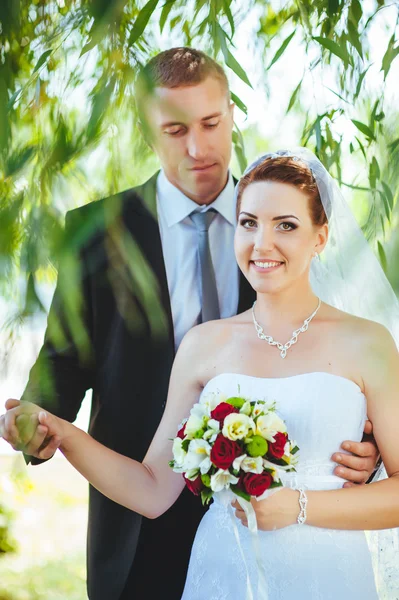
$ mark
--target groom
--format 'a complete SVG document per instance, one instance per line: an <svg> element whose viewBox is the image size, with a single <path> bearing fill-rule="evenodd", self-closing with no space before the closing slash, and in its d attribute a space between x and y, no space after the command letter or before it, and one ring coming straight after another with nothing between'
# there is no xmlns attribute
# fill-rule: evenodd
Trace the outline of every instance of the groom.
<svg viewBox="0 0 399 600"><path fill-rule="evenodd" d="M218 64L201 52L187 48L174 48L156 56L148 63L140 77L137 89L142 128L148 142L159 157L162 170L142 185L70 212L66 219L66 240L79 268L78 283L70 283L71 270L61 262L58 283L50 313L44 345L32 370L23 398L45 407L65 419L74 420L87 389L94 389L89 432L93 437L118 452L139 460L143 459L163 413L171 367L176 349L185 333L197 323L214 318L230 316L251 307L255 294L238 270L232 251L235 222L234 181L229 170L233 121L233 111L226 74ZM179 600L182 593L190 551L196 529L203 512L199 499L184 491L177 503L158 520L148 520L114 503L90 486L88 542L88 593L90 600ZM376 456L373 444L353 444L352 451L360 456L344 456L343 464L356 470L346 469L341 476L356 482L365 482L375 463ZM18 439L10 423L2 421L5 438L34 458L43 442L48 458L55 452L56 442L46 439L46 430L39 426L30 439ZM72 330L74 322L70 317L66 300L71 289L80 301L81 328ZM90 344L81 346L77 341L86 335ZM9 400L6 407L14 406L16 401ZM32 465L41 462L32 457Z"/></svg>

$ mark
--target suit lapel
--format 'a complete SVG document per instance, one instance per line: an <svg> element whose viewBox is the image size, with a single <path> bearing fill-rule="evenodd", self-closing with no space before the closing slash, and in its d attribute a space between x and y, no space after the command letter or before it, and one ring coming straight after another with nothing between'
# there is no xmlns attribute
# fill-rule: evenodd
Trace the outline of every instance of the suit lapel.
<svg viewBox="0 0 399 600"><path fill-rule="evenodd" d="M134 238L154 275L158 286L158 296L163 310L166 327L166 334L174 354L174 331L170 297L168 286L157 214L156 188L158 172L142 185L130 190L125 207L125 217L128 228L134 232Z"/></svg>

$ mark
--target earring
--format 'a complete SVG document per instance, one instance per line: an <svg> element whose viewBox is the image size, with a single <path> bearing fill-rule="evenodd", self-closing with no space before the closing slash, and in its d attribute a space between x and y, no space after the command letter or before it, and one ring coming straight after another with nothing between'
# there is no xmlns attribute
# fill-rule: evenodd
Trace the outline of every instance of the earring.
<svg viewBox="0 0 399 600"><path fill-rule="evenodd" d="M319 256L318 252L316 251L313 252L313 257L316 258L320 257Z"/></svg>

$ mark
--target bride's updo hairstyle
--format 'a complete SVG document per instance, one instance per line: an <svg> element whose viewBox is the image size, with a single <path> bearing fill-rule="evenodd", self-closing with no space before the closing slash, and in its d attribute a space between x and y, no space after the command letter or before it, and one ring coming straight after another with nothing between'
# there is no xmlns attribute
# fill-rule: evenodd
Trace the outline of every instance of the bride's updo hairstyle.
<svg viewBox="0 0 399 600"><path fill-rule="evenodd" d="M272 156L266 158L240 179L237 190L237 217L240 212L242 194L248 185L252 183L270 181L293 185L308 197L310 213L313 224L317 226L324 225L328 220L320 198L319 191L316 182L310 169L304 161L287 156Z"/></svg>

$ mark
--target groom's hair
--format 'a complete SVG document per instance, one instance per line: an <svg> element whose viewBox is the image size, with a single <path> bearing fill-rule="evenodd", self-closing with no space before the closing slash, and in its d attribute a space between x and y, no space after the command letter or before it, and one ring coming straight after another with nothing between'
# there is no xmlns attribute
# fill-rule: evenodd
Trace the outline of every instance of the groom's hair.
<svg viewBox="0 0 399 600"><path fill-rule="evenodd" d="M308 196L311 217L314 225L322 225L328 222L327 216L324 209L317 184L310 169L305 162L301 161L289 156L268 156L240 179L237 190L237 218L240 212L242 195L246 187L254 182L271 181L292 185Z"/></svg>
<svg viewBox="0 0 399 600"><path fill-rule="evenodd" d="M140 69L135 82L135 97L136 107L139 119L143 122L145 115L145 104L155 87L173 88L194 86L199 84L211 77L217 80L226 94L228 101L230 101L230 93L228 79L222 67L214 60L202 51L187 47L175 47L162 52L151 58L149 62Z"/></svg>

